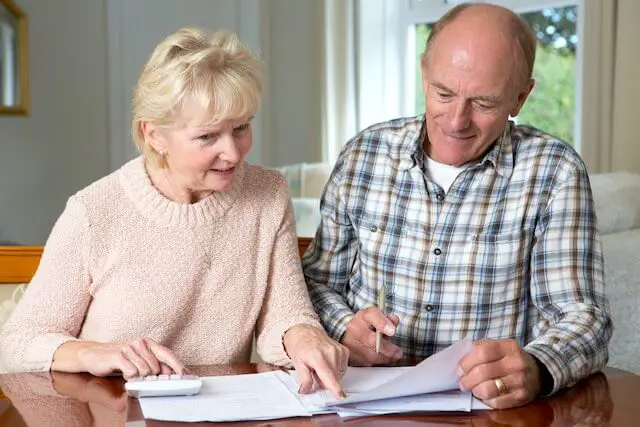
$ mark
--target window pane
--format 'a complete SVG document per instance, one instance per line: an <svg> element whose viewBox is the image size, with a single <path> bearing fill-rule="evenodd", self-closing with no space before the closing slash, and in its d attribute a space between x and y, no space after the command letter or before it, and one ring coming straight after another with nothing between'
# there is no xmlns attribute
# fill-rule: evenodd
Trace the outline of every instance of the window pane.
<svg viewBox="0 0 640 427"><path fill-rule="evenodd" d="M431 29L431 24L418 24L415 26L416 54L416 80L415 84L416 92L415 102L416 114L421 114L425 112L425 98L423 93L423 89L421 71L421 55L425 48L427 39Z"/></svg>
<svg viewBox="0 0 640 427"><path fill-rule="evenodd" d="M548 8L522 15L533 29L538 39L538 43L534 74L536 84L533 91L516 120L521 124L529 124L573 144L575 105L575 72L576 50L578 41L577 30L577 6L555 8ZM422 87L420 64L420 56L424 49L431 26L427 24L419 24L415 26L416 54L416 114L424 113L425 103Z"/></svg>
<svg viewBox="0 0 640 427"><path fill-rule="evenodd" d="M521 15L534 30L538 39L538 44L534 69L534 76L536 83L533 91L518 117L518 123L529 124L573 144L574 134L575 98L575 72L576 50L578 41L577 30L577 9L575 5L570 7L544 9L540 11Z"/></svg>

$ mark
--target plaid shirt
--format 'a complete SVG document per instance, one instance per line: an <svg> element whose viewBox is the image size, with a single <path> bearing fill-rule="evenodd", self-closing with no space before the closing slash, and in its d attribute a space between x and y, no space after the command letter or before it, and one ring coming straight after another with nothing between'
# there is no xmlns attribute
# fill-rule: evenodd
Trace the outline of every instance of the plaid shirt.
<svg viewBox="0 0 640 427"><path fill-rule="evenodd" d="M603 260L589 180L584 164L571 147L531 127L507 125L503 134L481 160L471 165L460 174L446 194L424 171L425 155L421 146L424 118L420 116L385 122L362 132L346 144L323 193L321 203L322 222L302 261L313 304L329 334L339 341L356 311L375 305L379 288L385 283L387 311L401 318L393 340L408 358L424 358L464 338L512 338L546 366L554 380L553 393L606 365L612 328L603 279Z"/></svg>

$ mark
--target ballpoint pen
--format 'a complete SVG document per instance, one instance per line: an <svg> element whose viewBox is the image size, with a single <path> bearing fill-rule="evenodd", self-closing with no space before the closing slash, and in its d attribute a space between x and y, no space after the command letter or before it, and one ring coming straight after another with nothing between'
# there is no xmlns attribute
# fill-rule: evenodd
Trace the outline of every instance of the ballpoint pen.
<svg viewBox="0 0 640 427"><path fill-rule="evenodd" d="M378 294L377 306L385 315L386 305L386 293L385 286L383 283ZM382 333L378 330L376 330L376 353L379 354L382 340Z"/></svg>

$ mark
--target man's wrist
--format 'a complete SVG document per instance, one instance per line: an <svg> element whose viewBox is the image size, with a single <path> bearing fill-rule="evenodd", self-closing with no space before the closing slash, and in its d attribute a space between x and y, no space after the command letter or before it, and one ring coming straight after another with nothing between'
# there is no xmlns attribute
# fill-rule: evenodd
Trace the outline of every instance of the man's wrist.
<svg viewBox="0 0 640 427"><path fill-rule="evenodd" d="M537 367L538 367L540 386L539 396L545 396L549 395L552 391L554 387L554 381L552 376L549 370L537 357L532 355Z"/></svg>

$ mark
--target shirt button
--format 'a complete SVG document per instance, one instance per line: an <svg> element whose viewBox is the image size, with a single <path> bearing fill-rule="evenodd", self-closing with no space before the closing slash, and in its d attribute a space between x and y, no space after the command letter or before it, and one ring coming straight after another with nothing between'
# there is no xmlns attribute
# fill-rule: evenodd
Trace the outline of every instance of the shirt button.
<svg viewBox="0 0 640 427"><path fill-rule="evenodd" d="M439 191L436 196L436 197L438 201L443 201L445 197L444 193Z"/></svg>
<svg viewBox="0 0 640 427"><path fill-rule="evenodd" d="M370 230L372 233L376 233L378 230L379 229L375 226L372 226L370 229Z"/></svg>
<svg viewBox="0 0 640 427"><path fill-rule="evenodd" d="M438 256L442 254L442 252L440 248L436 248L434 251L434 254Z"/></svg>
<svg viewBox="0 0 640 427"><path fill-rule="evenodd" d="M425 308L427 312L429 312L433 311L433 306L431 305L426 305Z"/></svg>

